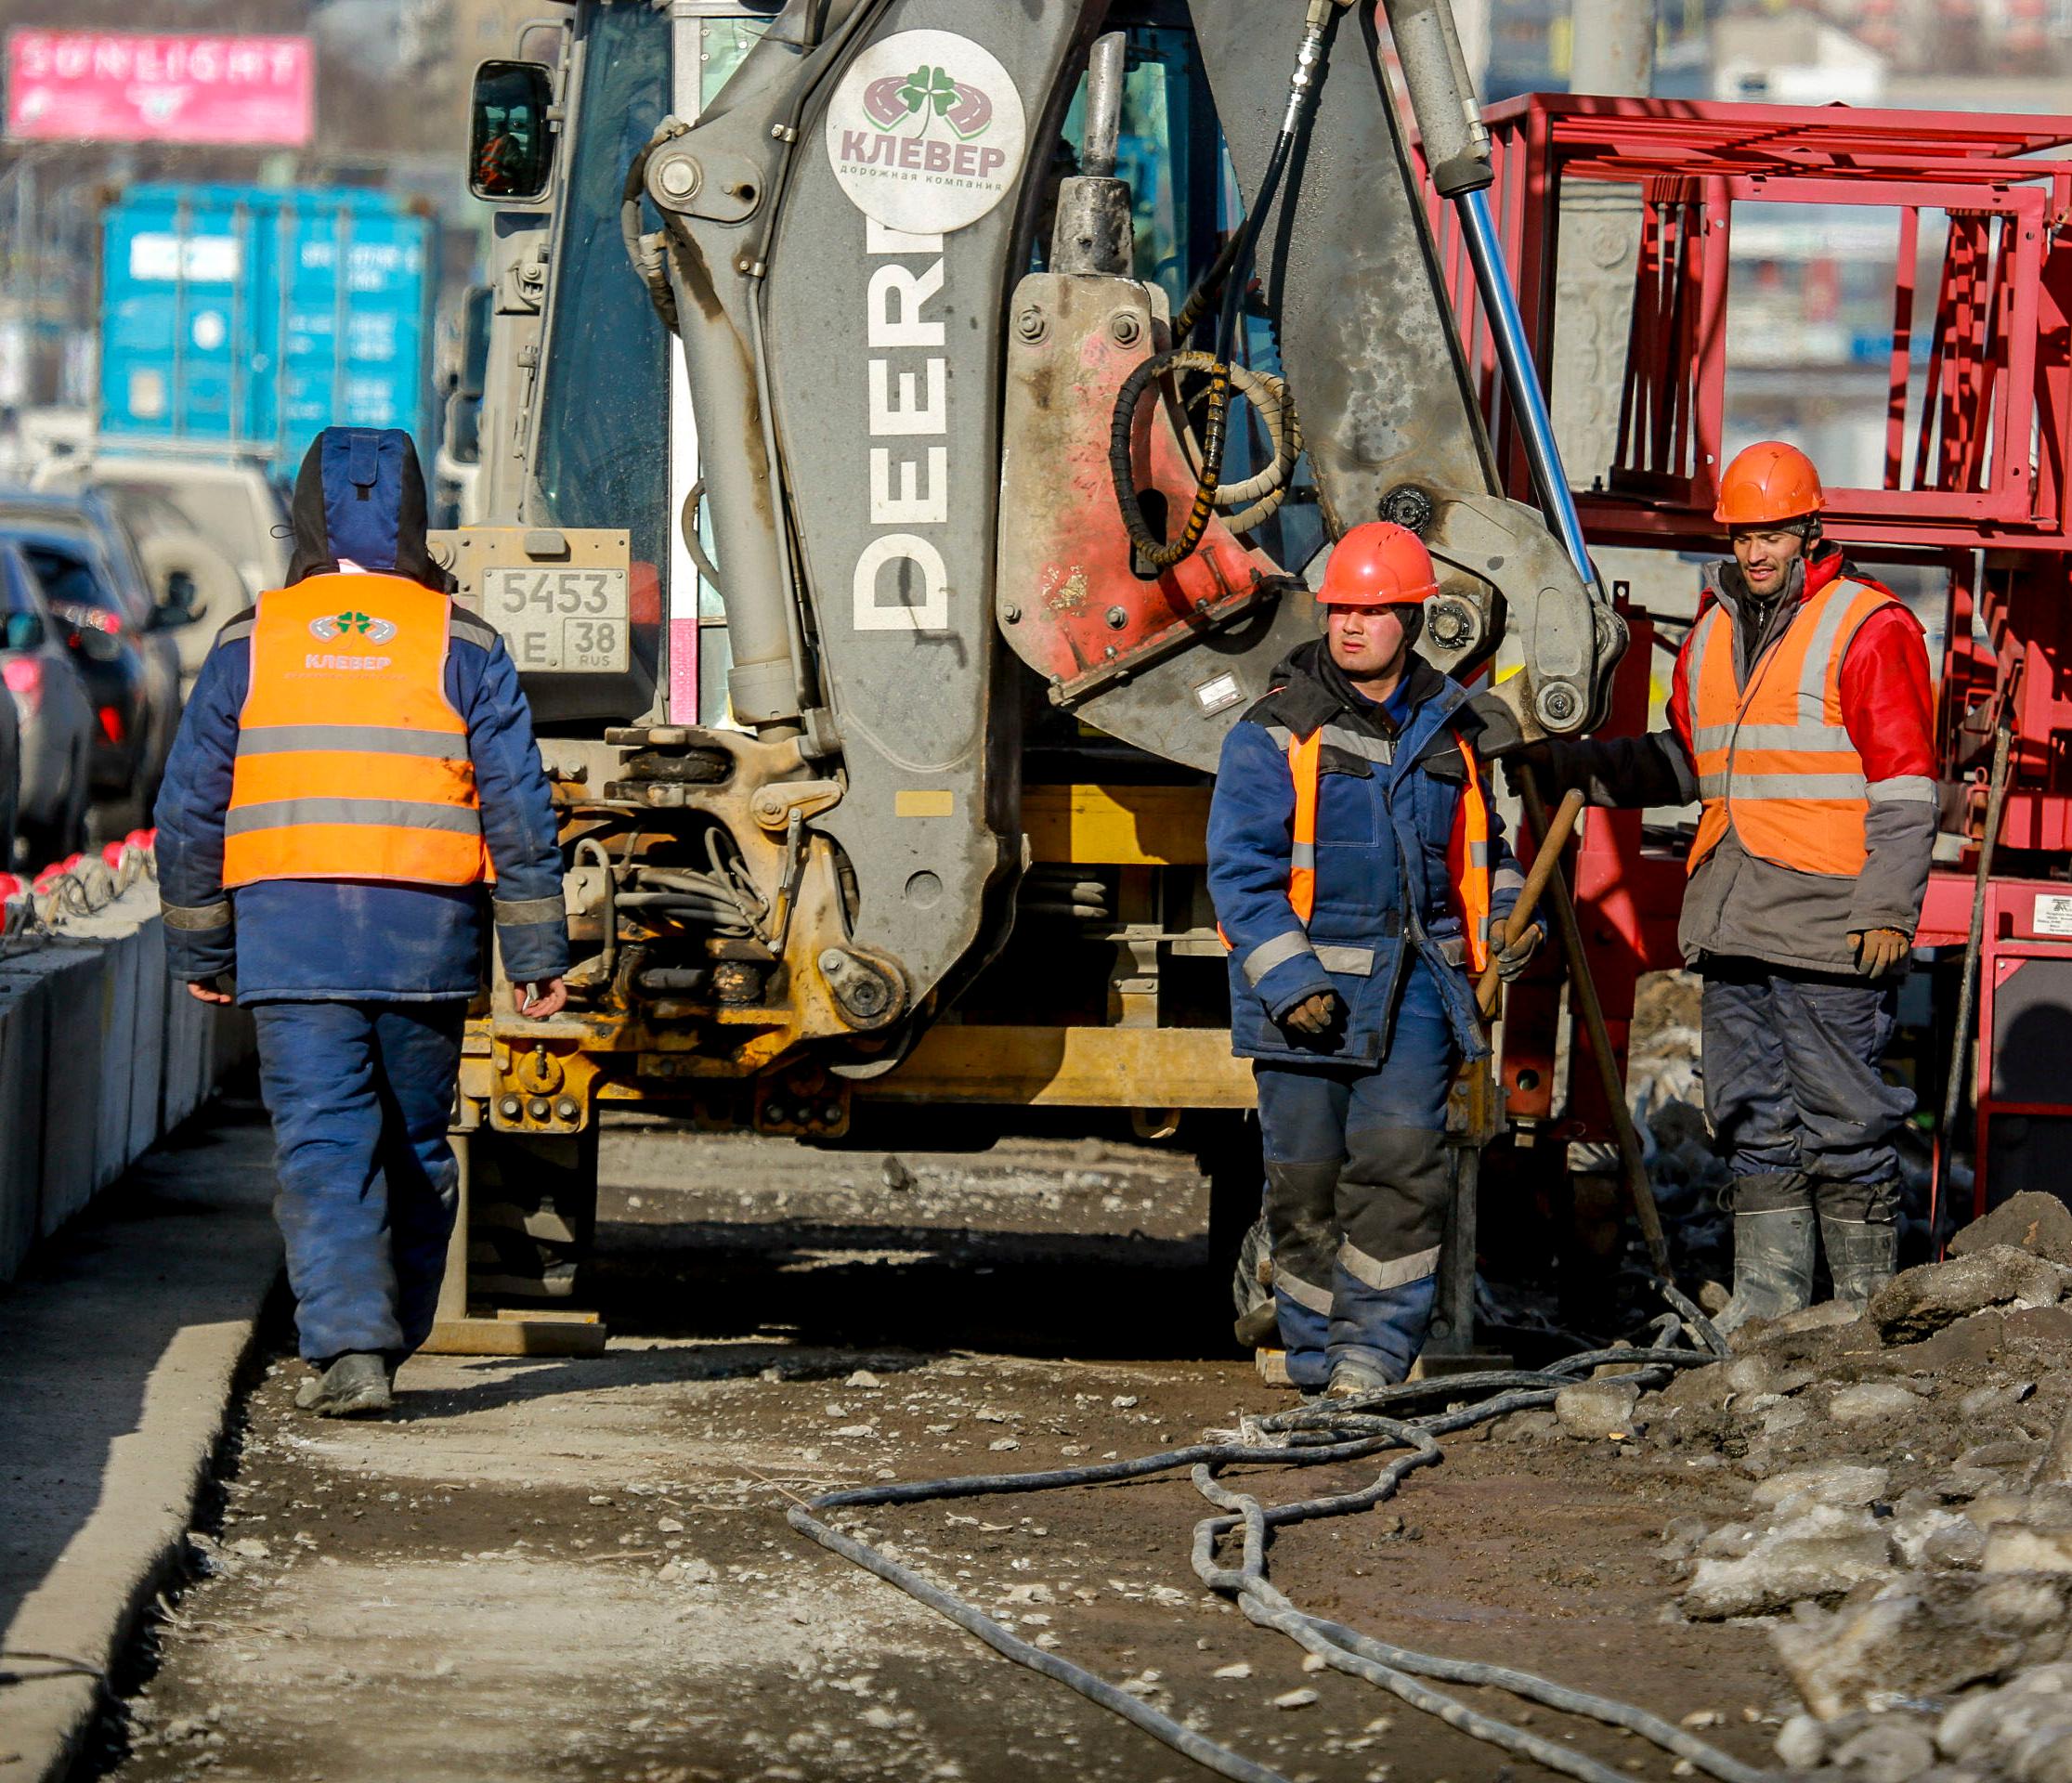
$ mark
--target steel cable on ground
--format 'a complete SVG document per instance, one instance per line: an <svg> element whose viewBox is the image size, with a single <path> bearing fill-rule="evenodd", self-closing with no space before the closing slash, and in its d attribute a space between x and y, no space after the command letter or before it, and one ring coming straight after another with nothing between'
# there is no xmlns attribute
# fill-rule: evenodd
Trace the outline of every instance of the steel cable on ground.
<svg viewBox="0 0 2072 1783"><path fill-rule="evenodd" d="M1284 1633L1334 1669L1365 1679L1463 1732L1585 1783L1630 1783L1630 1776L1560 1743L1474 1709L1422 1682L1427 1677L1506 1692L1634 1733L1725 1783L1766 1783L1774 1774L1742 1762L1647 1711L1506 1666L1415 1652L1302 1611L1267 1580L1266 1532L1280 1526L1363 1511L1387 1500L1412 1471L1442 1460L1438 1438L1507 1412L1550 1406L1559 1391L1602 1365L1624 1366L1638 1386L1660 1386L1677 1368L1709 1364L1725 1350L1714 1329L1681 1295L1669 1295L1676 1312L1661 1316L1646 1347L1589 1350L1536 1370L1496 1370L1403 1384L1356 1399L1313 1403L1262 1418L1244 1418L1235 1440L1208 1441L1118 1461L1020 1474L997 1474L837 1490L794 1504L786 1519L800 1533L903 1590L1009 1659L1069 1687L1214 1773L1251 1783L1286 1783L1280 1774L1196 1731L1088 1670L1035 1645L875 1546L826 1522L818 1513L1116 1483L1189 1468L1196 1489L1222 1513L1196 1525L1192 1564L1205 1585L1236 1600L1249 1620ZM1230 1466L1310 1465L1360 1460L1388 1450L1404 1450L1362 1488L1269 1507L1218 1481L1218 1470ZM1226 1535L1243 1530L1243 1557L1234 1568L1218 1565L1216 1549ZM1401 1420L1380 1411L1438 1398L1453 1408ZM1706 1347L1673 1346L1669 1339L1687 1320L1696 1327Z"/></svg>

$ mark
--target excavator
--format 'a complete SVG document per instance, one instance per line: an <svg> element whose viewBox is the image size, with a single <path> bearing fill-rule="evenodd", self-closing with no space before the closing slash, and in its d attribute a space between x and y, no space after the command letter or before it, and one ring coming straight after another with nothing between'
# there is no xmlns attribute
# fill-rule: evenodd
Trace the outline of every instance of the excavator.
<svg viewBox="0 0 2072 1783"><path fill-rule="evenodd" d="M1242 1116L1251 1080L1229 1051L1223 957L1205 885L1203 829L1221 736L1322 618L1312 594L1333 539L1376 516L1417 530L1441 571L1418 647L1537 737L1600 723L1625 630L1588 564L1489 213L1490 153L1447 0L579 0L524 37L550 54L484 64L475 83L474 188L495 207L478 474L463 526L436 539L463 602L500 627L529 692L563 821L575 965L567 1015L542 1025L481 1007L470 1029L457 1117L468 1165L469 1291L476 1301L569 1300L593 1220L598 1117L614 1109L828 1142L868 1103L1126 1110L1142 1138ZM1466 241L1540 499L1506 498L1433 242L1434 191ZM1258 1211L1258 1176L1237 1170L1237 1230Z"/></svg>

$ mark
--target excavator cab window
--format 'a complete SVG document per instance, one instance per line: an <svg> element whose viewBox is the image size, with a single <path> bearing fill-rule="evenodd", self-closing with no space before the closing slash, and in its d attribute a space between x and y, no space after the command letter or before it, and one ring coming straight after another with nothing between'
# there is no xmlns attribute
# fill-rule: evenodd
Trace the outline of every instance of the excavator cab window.
<svg viewBox="0 0 2072 1783"><path fill-rule="evenodd" d="M1243 216L1243 198L1228 156L1194 35L1191 31L1155 22L1126 23L1126 62L1115 174L1132 188L1135 277L1162 287L1175 313ZM1306 461L1296 473L1291 499L1259 529L1259 541L1278 562L1302 566L1323 545L1324 532ZM1228 480L1241 482L1270 463L1273 450L1247 405L1241 404L1226 451ZM1279 374L1280 352L1273 319L1250 304L1240 320L1236 355L1250 369ZM1064 122L1065 173L1076 170L1083 137L1086 88L1083 76ZM1038 257L1049 245L1039 235ZM1193 343L1206 347L1205 331Z"/></svg>
<svg viewBox="0 0 2072 1783"><path fill-rule="evenodd" d="M667 574L669 492L667 458L653 443L669 436L669 351L666 332L625 254L619 228L619 205L626 171L669 109L671 70L670 17L645 5L585 6L580 22L581 49L571 158L560 206L536 468L546 518L570 527L627 527L634 564ZM632 647L650 674L659 644L657 616L635 612Z"/></svg>
<svg viewBox="0 0 2072 1783"><path fill-rule="evenodd" d="M768 0L762 8L748 8L760 16L711 18L699 21L699 102L701 109L711 104L727 81L767 31L780 0Z"/></svg>
<svg viewBox="0 0 2072 1783"><path fill-rule="evenodd" d="M1222 220L1221 142L1203 66L1191 32L1156 24L1127 27L1126 70L1115 173L1131 186L1136 278L1161 285L1177 311L1194 280L1215 256ZM1075 172L1083 137L1086 86L1083 76L1064 122L1063 136Z"/></svg>

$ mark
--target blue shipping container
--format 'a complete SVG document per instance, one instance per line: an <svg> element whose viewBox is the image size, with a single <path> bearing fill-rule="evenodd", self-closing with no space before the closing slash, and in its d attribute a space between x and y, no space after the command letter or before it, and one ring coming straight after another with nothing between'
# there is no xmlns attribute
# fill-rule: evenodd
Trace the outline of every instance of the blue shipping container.
<svg viewBox="0 0 2072 1783"><path fill-rule="evenodd" d="M309 440L327 424L400 426L413 433L425 463L430 463L432 309L437 278L435 224L384 194L352 189L271 189L215 185L143 185L128 189L108 208L103 228L99 432L108 442L162 443L263 456L291 475Z"/></svg>

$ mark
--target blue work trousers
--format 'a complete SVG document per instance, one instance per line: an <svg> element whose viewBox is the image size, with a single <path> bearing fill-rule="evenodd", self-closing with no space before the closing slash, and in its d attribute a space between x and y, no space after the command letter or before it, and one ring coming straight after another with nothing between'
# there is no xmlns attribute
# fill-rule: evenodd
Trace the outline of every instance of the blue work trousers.
<svg viewBox="0 0 2072 1783"><path fill-rule="evenodd" d="M1893 1137L1916 1105L1910 1089L1885 1081L1879 1065L1896 1026L1896 989L1860 979L1785 970L1751 959L1708 957L1702 965L1702 1061L1706 1111L1720 1150L1736 1178L1735 1210L1745 1213L1813 1206L1844 1217L1891 1219L1899 1172Z"/></svg>
<svg viewBox="0 0 2072 1783"><path fill-rule="evenodd" d="M1408 979L1385 1061L1378 1067L1286 1064L1255 1061L1278 1321L1290 1380L1306 1389L1324 1386L1341 1360L1394 1383L1404 1379L1426 1340L1435 1304L1440 1234L1450 1190L1443 1136L1445 1107L1458 1056L1436 986L1421 966Z"/></svg>
<svg viewBox="0 0 2072 1783"><path fill-rule="evenodd" d="M255 1006L262 1090L275 1130L280 1187L275 1214L283 1235L302 1356L321 1364L348 1352L383 1353L397 1360L414 1351L430 1334L458 1197L458 1165L448 1135L459 1068L464 1002L307 1001Z"/></svg>

